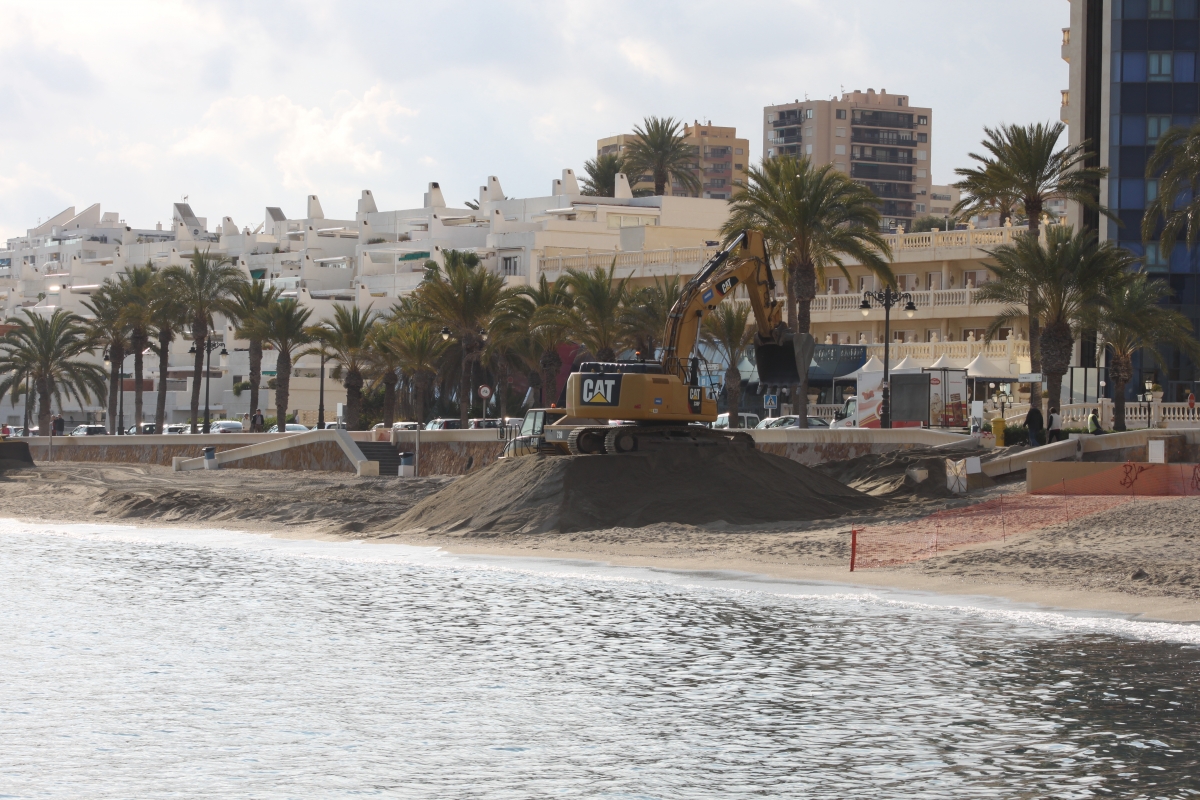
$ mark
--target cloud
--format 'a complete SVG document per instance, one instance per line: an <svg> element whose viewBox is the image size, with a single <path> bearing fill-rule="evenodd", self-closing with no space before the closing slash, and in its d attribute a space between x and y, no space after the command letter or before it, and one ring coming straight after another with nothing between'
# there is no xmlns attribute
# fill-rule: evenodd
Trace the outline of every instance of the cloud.
<svg viewBox="0 0 1200 800"><path fill-rule="evenodd" d="M628 64L647 77L656 79L668 83L677 83L681 75L680 71L665 53L662 45L648 41L625 38L619 42L618 50Z"/></svg>
<svg viewBox="0 0 1200 800"><path fill-rule="evenodd" d="M314 170L343 169L359 175L382 170L384 158L382 142L395 144L404 140L391 124L398 118L415 116L416 112L402 105L380 86L374 86L358 98L338 97L333 109L303 105L284 95L266 98L255 95L221 99L211 104L203 116L201 124L183 132L171 148L172 155L183 157L204 156L241 162L248 147L258 159L265 156L275 165L283 186L290 189L308 189L312 187Z"/></svg>

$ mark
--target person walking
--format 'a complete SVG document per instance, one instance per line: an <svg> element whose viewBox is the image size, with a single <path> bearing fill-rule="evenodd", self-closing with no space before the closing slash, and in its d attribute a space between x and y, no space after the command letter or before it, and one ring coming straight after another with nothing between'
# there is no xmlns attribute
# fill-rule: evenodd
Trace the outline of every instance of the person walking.
<svg viewBox="0 0 1200 800"><path fill-rule="evenodd" d="M1062 440L1062 418L1058 408L1050 408L1050 418L1048 430L1048 443L1058 442Z"/></svg>
<svg viewBox="0 0 1200 800"><path fill-rule="evenodd" d="M1025 425L1027 429L1029 444L1032 448L1040 445L1041 441L1041 432L1044 426L1043 416L1041 410L1035 405L1031 405L1030 409L1025 419Z"/></svg>
<svg viewBox="0 0 1200 800"><path fill-rule="evenodd" d="M242 423L242 432L251 432L251 416L249 412L247 412L242 415L241 421Z"/></svg>
<svg viewBox="0 0 1200 800"><path fill-rule="evenodd" d="M1098 409L1093 409L1089 416L1087 421L1088 433L1094 435L1098 435L1103 433L1100 424Z"/></svg>
<svg viewBox="0 0 1200 800"><path fill-rule="evenodd" d="M260 407L260 409L256 409L254 414L251 418L251 432L263 432L265 428L265 418Z"/></svg>
<svg viewBox="0 0 1200 800"><path fill-rule="evenodd" d="M54 417L52 424L53 435L59 436L63 436L65 432L65 419L59 414Z"/></svg>

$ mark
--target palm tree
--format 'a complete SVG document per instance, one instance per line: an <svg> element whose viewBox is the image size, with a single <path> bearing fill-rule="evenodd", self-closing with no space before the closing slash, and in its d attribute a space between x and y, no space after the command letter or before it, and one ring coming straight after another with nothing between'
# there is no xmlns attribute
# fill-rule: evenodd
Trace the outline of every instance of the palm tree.
<svg viewBox="0 0 1200 800"><path fill-rule="evenodd" d="M770 251L783 260L786 278L788 319L795 334L811 332L810 306L817 293L818 281L824 282L828 269L835 267L849 277L843 258L852 257L887 285L896 283L888 262L892 253L879 228L881 219L874 193L828 165L815 167L807 157L784 156L763 160L761 166L749 168L747 185L737 190L731 200L731 217L721 229L727 243L747 228L761 231ZM807 372L793 394L798 400L800 425L807 426Z"/></svg>
<svg viewBox="0 0 1200 800"><path fill-rule="evenodd" d="M435 266L428 270L425 279L417 290L417 300L430 322L442 325L442 333L448 340L452 339L460 351L461 371L458 392L460 423L465 429L468 421L470 406L472 367L478 360L499 305L515 292L504 288L504 278L478 265L477 259L450 257L455 251L445 251L445 271Z"/></svg>
<svg viewBox="0 0 1200 800"><path fill-rule="evenodd" d="M979 289L980 300L1010 304L990 324L986 334L989 340L1003 327L1031 313L1042 319L1044 326L1039 342L1041 369L1046 374L1049 399L1055 403L1060 396L1062 378L1070 364L1075 335L1091 314L1108 302L1106 289L1137 264L1137 256L1109 241L1098 245L1096 234L1090 231L1075 233L1070 226L1056 225L1047 227L1042 237L1022 236L1015 243L1002 245L989 252L997 265L990 267L997 277Z"/></svg>
<svg viewBox="0 0 1200 800"><path fill-rule="evenodd" d="M186 308L190 323L195 352L193 370L193 380L190 409L192 434L196 434L202 376L204 371L207 339L216 314L220 313L232 316L233 310L232 298L240 286L246 282L245 275L226 257L213 255L207 250L202 253L196 248L187 266L170 266L164 271L171 283L171 288Z"/></svg>
<svg viewBox="0 0 1200 800"><path fill-rule="evenodd" d="M402 324L394 319L374 326L370 334L367 356L368 373L372 380L372 386L382 384L384 391L383 423L390 428L395 420L395 415L397 404L397 390L402 362L395 345L401 330Z"/></svg>
<svg viewBox="0 0 1200 800"><path fill-rule="evenodd" d="M590 272L571 269L559 280L571 296L571 306L559 312L569 338L578 343L596 360L609 362L616 360L618 348L624 345L624 332L620 318L630 294L627 278L615 280L615 258L607 271L598 266Z"/></svg>
<svg viewBox="0 0 1200 800"><path fill-rule="evenodd" d="M654 359L660 343L660 338L664 334L670 313L682 292L682 285L678 275L660 279L656 277L653 285L637 289L632 292L622 317L626 335L635 348L647 358Z"/></svg>
<svg viewBox="0 0 1200 800"><path fill-rule="evenodd" d="M581 194L588 196L613 197L615 193L616 175L625 171L623 160L616 152L607 154L598 155L596 159L586 161L584 167L586 175L583 179Z"/></svg>
<svg viewBox="0 0 1200 800"><path fill-rule="evenodd" d="M313 329L314 334L326 349L331 359L338 363L347 397L345 411L345 421L348 429L357 431L362 403L362 390L365 382L364 375L371 362L372 332L378 320L378 314L372 312L369 305L364 311L356 306L351 308L340 304L334 304L334 317Z"/></svg>
<svg viewBox="0 0 1200 800"><path fill-rule="evenodd" d="M148 346L153 326L153 309L152 302L159 286L155 267L149 262L142 266L135 266L116 276L117 295L122 305L121 313L129 335L129 344L134 356L135 430L142 433L143 406L144 353Z"/></svg>
<svg viewBox="0 0 1200 800"><path fill-rule="evenodd" d="M695 147L687 143L683 131L684 125L673 118L661 118L652 116L645 119L642 126L635 126L633 139L626 145L623 165L628 174L637 175L648 174L652 176L655 195L664 195L668 183L672 183L675 189L683 189L698 196L702 187L694 172L698 164L698 154ZM631 178L631 183L637 182L635 178Z"/></svg>
<svg viewBox="0 0 1200 800"><path fill-rule="evenodd" d="M400 371L413 383L416 422L425 422L425 401L440 368L447 343L433 325L424 321L403 320L395 323L396 329L389 339L389 347L395 352Z"/></svg>
<svg viewBox="0 0 1200 800"><path fill-rule="evenodd" d="M271 304L279 299L281 290L277 288L269 288L264 280L256 280L240 284L233 294L231 311L235 322L235 335L248 341L249 379L250 386L249 405L252 415L259 407L259 398L263 349L263 329L259 323L262 312Z"/></svg>
<svg viewBox="0 0 1200 800"><path fill-rule="evenodd" d="M1174 127L1161 137L1146 167L1146 178L1157 181L1157 194L1148 204L1142 220L1142 239L1147 242L1153 240L1160 218L1164 223L1160 238L1160 252L1168 257L1182 232L1189 250L1195 247L1200 237L1200 183L1200 122L1188 128Z"/></svg>
<svg viewBox="0 0 1200 800"><path fill-rule="evenodd" d="M275 397L278 432L285 432L290 388L290 380L295 352L314 340L313 330L307 324L313 310L300 307L295 298L286 298L270 304L259 313L256 325L261 325L262 341L273 346L277 352Z"/></svg>
<svg viewBox="0 0 1200 800"><path fill-rule="evenodd" d="M991 193L997 198L1018 199L1026 214L1029 233L1037 237L1045 202L1053 196L1072 200L1106 215L1111 213L1098 202L1100 182L1109 173L1107 168L1087 166L1091 143L1087 141L1056 149L1066 126L1060 122L1036 123L1024 126L1014 124L984 129L986 137L982 144L991 156L970 153L969 157L982 164L983 176L977 177L971 169L958 168L955 173L965 178L956 186L967 192L981 191L981 200ZM1032 291L1026 302L1032 372L1041 372L1039 339L1041 322L1032 310L1033 296ZM1040 383L1031 384L1031 404L1040 405Z"/></svg>
<svg viewBox="0 0 1200 800"><path fill-rule="evenodd" d="M997 212L1001 226L1010 219L1020 203L1020 198L1013 187L998 173L995 162L990 159L982 159L982 166L973 168L958 168L955 173L963 179L953 185L961 191L961 200L954 206L952 213L958 216L969 217Z"/></svg>
<svg viewBox="0 0 1200 800"><path fill-rule="evenodd" d="M120 433L117 413L119 397L118 392L122 390L123 366L129 344L128 329L124 312L124 304L115 282L111 278L105 280L89 301L84 301L83 305L93 317L87 323L89 331L89 343L91 347L103 349L109 370L107 406L106 412L109 432L113 434Z"/></svg>
<svg viewBox="0 0 1200 800"><path fill-rule="evenodd" d="M563 343L569 323L566 313L572 305L572 296L563 281L552 283L541 273L537 287L529 286L518 288L514 302L505 303L498 311L495 325L496 335L508 341L508 349L519 353L528 349L527 366L540 377L541 404L544 408L557 399L557 377L563 364L557 348Z"/></svg>
<svg viewBox="0 0 1200 800"><path fill-rule="evenodd" d="M93 393L98 397L104 394L105 376L102 368L86 357L92 352L90 332L83 319L70 312L57 308L49 318L24 309L24 318L9 318L6 322L14 327L0 342L0 397L9 392L21 392L27 377L36 389L38 397L38 422L41 433L49 432L52 401L56 401L61 408L64 396L82 405L89 402Z"/></svg>
<svg viewBox="0 0 1200 800"><path fill-rule="evenodd" d="M729 427L738 427L740 423L739 411L740 407L741 379L739 364L745 358L754 339L754 330L749 326L751 309L748 303L726 302L718 306L702 320L701 340L715 348L727 363L725 382L730 419Z"/></svg>
<svg viewBox="0 0 1200 800"><path fill-rule="evenodd" d="M156 399L155 422L155 432L162 434L166 419L166 382L169 376L170 358L170 348L178 333L186 323L188 311L174 291L172 282L168 276L161 272L155 275L155 284L149 305L152 328L152 349L158 357L158 366L159 384Z"/></svg>
<svg viewBox="0 0 1200 800"><path fill-rule="evenodd" d="M1164 281L1152 279L1140 272L1128 276L1107 290L1107 304L1096 309L1089 319L1089 327L1095 329L1110 352L1107 375L1114 385L1114 430L1125 431L1125 388L1133 375L1132 359L1135 353L1144 349L1161 365L1163 356L1154 348L1161 343L1169 344L1185 352L1194 360L1200 359L1200 343L1194 338L1190 321L1183 315L1164 306L1172 293Z"/></svg>

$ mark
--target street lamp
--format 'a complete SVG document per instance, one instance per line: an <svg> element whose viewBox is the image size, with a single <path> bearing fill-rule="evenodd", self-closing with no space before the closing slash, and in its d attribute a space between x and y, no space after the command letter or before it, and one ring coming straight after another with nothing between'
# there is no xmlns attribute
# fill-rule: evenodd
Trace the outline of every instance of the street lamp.
<svg viewBox="0 0 1200 800"><path fill-rule="evenodd" d="M1153 394L1152 390L1155 382L1151 379L1146 379L1144 382L1145 393L1138 397L1145 403L1146 411L1146 426L1149 430L1151 426L1151 417Z"/></svg>
<svg viewBox="0 0 1200 800"><path fill-rule="evenodd" d="M1012 395L1006 392L1001 388L997 388L995 383L989 383L989 387L994 390L992 397L994 407L998 408L1002 421L1004 418L1005 406L1012 407L1014 403L1014 399Z"/></svg>
<svg viewBox="0 0 1200 800"><path fill-rule="evenodd" d="M882 290L864 290L860 310L864 318L869 316L873 301L885 310L884 355L884 370L882 386L881 421L881 428L891 428L890 391L890 311L896 304L904 302L903 310L908 318L912 318L917 310L911 294L907 292L898 293L889 285Z"/></svg>
<svg viewBox="0 0 1200 800"><path fill-rule="evenodd" d="M124 376L123 372L124 368L124 362L129 354L125 353L121 358L116 380L117 381L118 403L118 415L117 415L115 435L125 435L123 421L123 401L124 391L123 384ZM113 362L111 355L110 350L106 348L103 353L104 363L106 370L111 370Z"/></svg>
<svg viewBox="0 0 1200 800"><path fill-rule="evenodd" d="M224 357L229 356L223 342L219 342L207 337L203 345L207 359L205 379L205 397L204 420L202 432L208 434L210 427L210 394L211 372L211 357L214 350L220 348L220 356ZM198 352L194 341L192 346L188 352L193 355Z"/></svg>
<svg viewBox="0 0 1200 800"><path fill-rule="evenodd" d="M448 326L444 326L440 331L442 339L445 341L449 339L451 335L451 332Z"/></svg>
<svg viewBox="0 0 1200 800"><path fill-rule="evenodd" d="M323 346L320 350L319 398L318 413L318 421L317 430L325 430L324 417L324 389L326 353Z"/></svg>

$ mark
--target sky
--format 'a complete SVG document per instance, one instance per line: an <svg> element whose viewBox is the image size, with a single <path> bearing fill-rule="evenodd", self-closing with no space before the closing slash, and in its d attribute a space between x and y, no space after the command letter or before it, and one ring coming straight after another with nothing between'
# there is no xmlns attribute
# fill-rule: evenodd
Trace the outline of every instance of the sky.
<svg viewBox="0 0 1200 800"><path fill-rule="evenodd" d="M279 206L291 218L304 216L306 194L318 194L327 218L352 218L362 189L372 189L381 210L420 207L427 182L439 181L451 206L475 197L488 175L497 175L507 196L544 196L565 166L581 172L598 138L627 131L649 114L735 126L756 160L762 156L762 106L797 99L826 99L844 90L882 88L933 109L931 167L935 183L948 183L978 145L984 125L1056 120L1069 73L1060 55L1061 29L1069 24L1068 0L896 0L731 2L625 2L621 0L469 3L349 2L22 2L0 2L0 239L17 235L73 204L79 211L97 201L136 228L170 223L171 205L185 196L211 229L223 215L254 229L268 206Z"/></svg>

